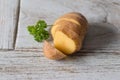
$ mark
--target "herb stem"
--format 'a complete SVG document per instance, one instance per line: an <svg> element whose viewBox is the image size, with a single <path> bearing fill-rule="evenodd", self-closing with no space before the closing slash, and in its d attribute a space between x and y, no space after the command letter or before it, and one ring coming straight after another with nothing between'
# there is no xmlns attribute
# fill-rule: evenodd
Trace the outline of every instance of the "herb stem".
<svg viewBox="0 0 120 80"><path fill-rule="evenodd" d="M54 26L52 25L46 25L49 26Z"/></svg>

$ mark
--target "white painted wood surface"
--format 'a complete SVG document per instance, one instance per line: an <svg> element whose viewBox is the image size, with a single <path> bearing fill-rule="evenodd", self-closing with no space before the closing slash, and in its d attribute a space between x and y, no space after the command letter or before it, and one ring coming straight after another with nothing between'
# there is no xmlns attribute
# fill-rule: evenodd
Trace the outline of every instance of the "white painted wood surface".
<svg viewBox="0 0 120 80"><path fill-rule="evenodd" d="M14 45L14 43L16 32L17 21L18 15L17 16L18 12L19 0L0 0L0 49L13 49Z"/></svg>
<svg viewBox="0 0 120 80"><path fill-rule="evenodd" d="M119 4L120 2L118 1L111 0L111 2L108 0L103 1L87 0L75 0L77 1L71 0L21 0L21 7L20 18L19 23L17 40L16 45L16 49L26 49L37 50L41 50L42 48L42 43L38 43L35 41L34 40L32 36L30 35L29 34L27 30L27 25L31 25L35 23L36 21L40 19L44 19L49 25L53 23L58 17L66 13L74 11L79 12L80 12L85 15L88 20L90 25L89 26L88 34L87 34L84 45L83 50L94 51L98 50L103 50L107 51L116 49L117 50L119 51L120 49L120 21L120 9ZM35 6L30 6L33 5Z"/></svg>
<svg viewBox="0 0 120 80"><path fill-rule="evenodd" d="M120 54L119 52L103 53L80 53L82 54L76 53L78 54L73 56L60 61L57 61L49 60L44 57L42 52L32 52L26 51L28 52L14 51L7 51L3 52L0 52L0 80L120 80Z"/></svg>
<svg viewBox="0 0 120 80"><path fill-rule="evenodd" d="M20 0L20 16L18 24L18 31L15 31L17 26L18 13L19 0L0 0L0 55L0 80L120 80L120 25L120 0ZM48 24L52 24L57 18L65 13L70 12L75 11L80 12L85 15L89 22L89 26L88 33L85 40L83 47L83 49L79 52L63 60L59 61L55 61L47 59L43 56L42 47L42 43L37 43L33 38L28 32L26 28L27 28L27 24L28 25L34 24L37 20L42 19L44 19ZM14 48L15 40L16 40L15 50L4 51L3 49L12 49ZM13 37L15 36L14 32L18 32L17 36L17 40Z"/></svg>

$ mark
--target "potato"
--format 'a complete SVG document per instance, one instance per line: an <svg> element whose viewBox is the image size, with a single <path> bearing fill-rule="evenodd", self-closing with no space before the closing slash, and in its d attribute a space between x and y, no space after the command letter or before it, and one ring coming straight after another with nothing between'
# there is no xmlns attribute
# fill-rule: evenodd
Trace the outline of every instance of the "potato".
<svg viewBox="0 0 120 80"><path fill-rule="evenodd" d="M86 34L87 29L87 25L88 25L87 21L84 16L79 13L71 12L73 13L69 13L62 16L57 20L55 21L54 25L51 30L51 31L53 38L55 47L59 50L65 53L66 54L71 54L81 49L85 34Z"/></svg>
<svg viewBox="0 0 120 80"><path fill-rule="evenodd" d="M66 57L66 55L69 55L75 53L75 52L80 50L82 47L83 41L86 34L87 30L88 23L86 19L82 14L76 12L73 12L66 14L57 19L53 25L51 29L51 33L53 38L53 42L55 47L52 46L52 45L45 41L43 50L44 52L44 54L47 58L57 60L62 59Z"/></svg>
<svg viewBox="0 0 120 80"><path fill-rule="evenodd" d="M49 42L45 41L44 40L44 45L43 49L44 55L45 56L50 59L55 60L57 60L62 59L66 57L67 56L60 51L51 45Z"/></svg>

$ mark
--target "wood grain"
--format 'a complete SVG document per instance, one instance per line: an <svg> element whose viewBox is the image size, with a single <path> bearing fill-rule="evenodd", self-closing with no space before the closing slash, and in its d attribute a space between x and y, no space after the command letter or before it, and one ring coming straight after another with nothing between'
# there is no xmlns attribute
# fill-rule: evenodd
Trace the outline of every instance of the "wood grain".
<svg viewBox="0 0 120 80"><path fill-rule="evenodd" d="M38 43L35 41L34 40L32 36L30 35L29 34L27 30L27 25L31 25L35 23L36 21L40 19L44 19L49 25L53 23L58 17L66 13L76 11L76 12L80 12L85 15L88 20L89 24L89 27L88 32L86 38L84 42L83 50L89 52L89 51L93 52L101 50L109 51L110 50L115 50L120 51L120 26L118 26L120 23L119 24L120 19L119 12L120 7L117 6L112 3L114 2L110 2L107 0L103 1L87 0L76 0L74 3L74 0L53 0L55 1L47 0L21 0L21 9L20 16L18 33L16 45L16 49L24 49L37 50L41 51L43 45L42 43ZM116 15L112 14L115 12ZM113 21L116 20L117 22ZM30 6L33 5L35 6ZM113 10L116 9L115 11ZM104 2L106 3L103 3ZM107 5L108 4L110 5Z"/></svg>
<svg viewBox="0 0 120 80"><path fill-rule="evenodd" d="M17 22L18 14L19 0L0 0L0 49L13 49L14 45L14 43L16 32Z"/></svg>
<svg viewBox="0 0 120 80"><path fill-rule="evenodd" d="M19 0L0 0L0 50L0 64L0 80L57 80L111 80L120 80L120 25L120 15L119 17L120 11L120 1L118 0L20 0L21 4L20 11L20 16L19 20L18 20L19 4ZM65 13L70 12L73 11L80 12L85 15L88 20L89 24L89 27L87 35L84 42L83 49L80 51L60 61L56 61L50 60L44 57L43 54L42 47L43 43L37 43L33 38L28 32L26 28L27 28L27 25L31 25L35 23L36 21L40 19L44 19L48 24L52 24L57 18ZM5 51L2 49L13 49L14 47L16 34L17 34L17 38L15 48L17 49L13 50ZM18 31L18 35L17 32L17 19L19 22ZM50 26L48 29L49 30Z"/></svg>
<svg viewBox="0 0 120 80"><path fill-rule="evenodd" d="M2 51L4 52L0 52L0 79L3 80L41 80L62 80L100 80L118 80L120 79L119 75L120 77L120 53L116 52L110 53L77 53L76 55L72 56L60 61L57 61L49 60L44 57L43 58L43 53L38 51L39 52L33 52L29 51L25 52L17 51Z"/></svg>

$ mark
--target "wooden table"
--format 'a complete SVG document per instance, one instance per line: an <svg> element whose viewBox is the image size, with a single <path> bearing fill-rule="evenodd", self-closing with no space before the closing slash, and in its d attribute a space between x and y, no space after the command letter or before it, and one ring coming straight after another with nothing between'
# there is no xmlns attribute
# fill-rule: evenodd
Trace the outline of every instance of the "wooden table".
<svg viewBox="0 0 120 80"><path fill-rule="evenodd" d="M120 0L0 0L0 80L120 80ZM43 43L37 43L33 38L28 32L27 29L27 25L31 25L35 23L37 21L41 19L44 19L48 24L52 24L58 17L64 14L70 12L74 12L72 11L79 12L80 12L85 15L89 23L89 27L88 32L86 38L84 42L83 49L77 53L65 59L60 61L56 61L50 60L44 57L43 54L42 49Z"/></svg>

